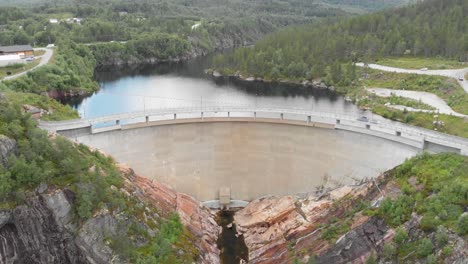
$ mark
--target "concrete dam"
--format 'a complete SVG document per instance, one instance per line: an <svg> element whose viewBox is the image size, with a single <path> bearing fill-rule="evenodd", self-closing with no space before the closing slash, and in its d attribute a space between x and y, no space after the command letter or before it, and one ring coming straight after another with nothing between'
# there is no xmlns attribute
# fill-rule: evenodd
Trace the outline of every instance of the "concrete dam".
<svg viewBox="0 0 468 264"><path fill-rule="evenodd" d="M93 134L62 131L62 133L82 143L99 149L113 156L118 161L129 165L139 174L166 183L179 191L189 194L202 201L218 199L220 188L230 188L231 199L250 201L261 196L297 194L315 191L317 187L323 185L348 184L360 179L373 177L401 163L407 158L421 151L416 147L364 134L334 129L334 125L304 126L284 123L235 121L212 122L206 120L202 122L197 121L151 125L127 125L126 129L117 129Z"/></svg>

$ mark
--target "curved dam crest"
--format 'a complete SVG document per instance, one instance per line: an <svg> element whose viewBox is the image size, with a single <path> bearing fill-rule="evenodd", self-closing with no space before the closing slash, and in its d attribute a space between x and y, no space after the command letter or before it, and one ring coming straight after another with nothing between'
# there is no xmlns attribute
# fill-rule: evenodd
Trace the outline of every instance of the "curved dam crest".
<svg viewBox="0 0 468 264"><path fill-rule="evenodd" d="M99 149L113 156L118 161L130 165L136 173L168 184L178 191L189 194L202 201L218 199L220 188L229 187L232 199L249 201L262 196L269 195L279 196L311 192L321 185L349 184L361 179L375 177L380 173L400 164L406 159L420 152L417 148L396 142L363 134L333 129L297 125L253 122L207 122L199 122L157 125L110 131L94 134L83 134L74 138L80 142Z"/></svg>

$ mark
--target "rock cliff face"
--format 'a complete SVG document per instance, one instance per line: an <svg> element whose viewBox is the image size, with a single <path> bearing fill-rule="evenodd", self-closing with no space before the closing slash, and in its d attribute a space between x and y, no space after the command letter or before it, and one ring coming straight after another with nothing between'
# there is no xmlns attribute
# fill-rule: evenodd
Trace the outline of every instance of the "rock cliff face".
<svg viewBox="0 0 468 264"><path fill-rule="evenodd" d="M88 263L86 257L76 244L73 234L66 229L70 227L70 214L71 206L65 192L61 191L56 193L37 195L28 199L25 205L19 206L11 210L4 210L0 211L0 263Z"/></svg>
<svg viewBox="0 0 468 264"><path fill-rule="evenodd" d="M78 263L104 264L111 263L124 263L106 242L106 238L125 235L118 225L128 221L128 216L117 212L111 213L105 209L95 212L93 217L81 223L77 222L73 207L76 197L75 193L68 189L41 184L33 192L25 192L24 202L13 208L0 210L0 263L55 263L59 264ZM121 172L127 177L125 185L120 191L127 195L133 195L139 200L151 203L162 214L170 214L175 211L180 215L182 222L193 235L193 242L200 253L198 263L219 263L219 250L216 245L220 228L215 221L215 215L208 209L202 206L191 197L177 192L163 185L142 177L135 175L131 169L120 166ZM16 150L16 142L6 137L0 135L0 150L2 164L8 164L7 157ZM156 215L156 217L165 217L165 215Z"/></svg>
<svg viewBox="0 0 468 264"><path fill-rule="evenodd" d="M3 135L0 135L0 164L4 166L5 168L8 164L8 157L12 154L16 152L17 148L15 140L9 138Z"/></svg>
<svg viewBox="0 0 468 264"><path fill-rule="evenodd" d="M280 198L270 197L255 200L242 210L236 213L235 219L239 232L243 234L249 251L249 263L291 263L295 258L306 261L313 255L319 256L317 259L319 263L361 263L374 251L380 250L382 243L393 236L393 231L380 220L360 215L353 218L351 226L352 231L340 239L337 244L333 245L322 237L325 225L333 219L339 219L354 206L356 201L365 197L372 198L378 195L374 183L367 183L362 185L352 187L346 186L319 197L312 195L304 199L300 199L290 196Z"/></svg>
<svg viewBox="0 0 468 264"><path fill-rule="evenodd" d="M177 212L181 218L182 223L187 227L197 240L195 245L199 250L201 255L200 263L210 263L215 264L220 262L219 256L220 252L217 246L216 242L221 231L221 227L216 223L215 219L216 215L193 198L185 194L177 192L165 185L146 178L135 175L131 169L122 166L119 168L129 176L128 185L133 187L133 194L143 200L146 200L162 211L168 213L173 212Z"/></svg>

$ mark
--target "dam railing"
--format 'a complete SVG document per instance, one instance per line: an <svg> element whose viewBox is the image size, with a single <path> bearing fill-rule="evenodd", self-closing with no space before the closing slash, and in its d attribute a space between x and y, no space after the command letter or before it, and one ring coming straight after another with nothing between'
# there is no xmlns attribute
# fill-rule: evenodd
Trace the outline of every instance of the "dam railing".
<svg viewBox="0 0 468 264"><path fill-rule="evenodd" d="M363 119L357 114L349 114L313 111L309 109L290 108L286 109L282 108L242 106L217 106L195 107L164 108L116 114L92 118L61 121L39 121L40 127L52 132L68 131L85 128L91 128L91 134L113 130L123 129L130 124L150 124L155 125L159 121L177 121L177 123L185 122L201 122L216 119L216 121L233 121L237 118L243 120L270 122L302 124L313 126L317 124L325 124L340 130L345 130L372 135L400 142L424 149L426 144L430 143L455 149L464 155L468 155L468 139L450 135L427 129L412 126L378 117L378 122L372 119Z"/></svg>

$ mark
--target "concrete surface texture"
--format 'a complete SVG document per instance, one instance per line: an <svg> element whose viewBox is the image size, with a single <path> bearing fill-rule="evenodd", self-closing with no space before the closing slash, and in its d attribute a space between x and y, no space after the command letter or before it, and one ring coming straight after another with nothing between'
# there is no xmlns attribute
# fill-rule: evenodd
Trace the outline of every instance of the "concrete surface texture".
<svg viewBox="0 0 468 264"><path fill-rule="evenodd" d="M343 183L351 183L357 179L376 176L380 173L401 163L407 158L418 153L417 149L409 146L366 135L337 130L293 125L243 122L229 122L215 123L196 123L165 125L123 130L117 130L91 135L82 135L75 140L100 149L132 167L138 174L161 181L170 185L178 191L187 193L202 201L218 199L220 188L229 187L231 191L231 199L249 200L266 195L282 195L312 192L317 187L323 184L331 185Z"/></svg>

